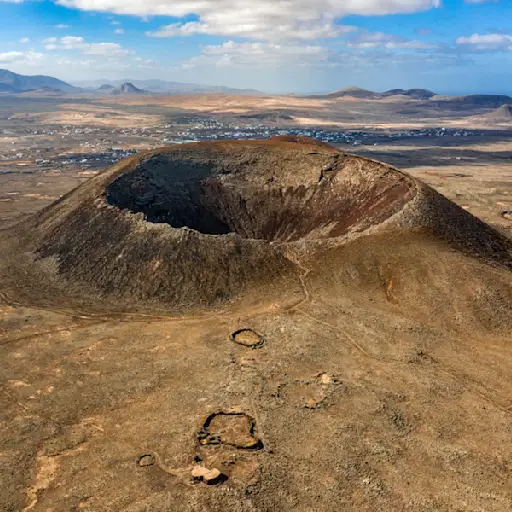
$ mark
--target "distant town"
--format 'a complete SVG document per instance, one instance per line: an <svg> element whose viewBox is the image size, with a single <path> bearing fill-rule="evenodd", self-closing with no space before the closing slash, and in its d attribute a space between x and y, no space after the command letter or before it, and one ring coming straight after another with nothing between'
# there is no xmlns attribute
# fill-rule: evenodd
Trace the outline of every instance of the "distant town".
<svg viewBox="0 0 512 512"><path fill-rule="evenodd" d="M24 124L19 127L13 118L13 128L6 128L0 131L5 141L0 149L0 173L21 172L31 172L37 168L52 169L99 170L133 154L140 151L164 145L211 140L255 140L278 136L299 136L310 137L332 144L355 146L376 146L407 138L462 137L489 135L489 131L441 128L428 128L397 131L375 130L347 130L294 127L290 128L276 127L261 124L224 122L218 119L191 116L177 122L154 127L130 128L90 127L64 126L30 128Z"/></svg>

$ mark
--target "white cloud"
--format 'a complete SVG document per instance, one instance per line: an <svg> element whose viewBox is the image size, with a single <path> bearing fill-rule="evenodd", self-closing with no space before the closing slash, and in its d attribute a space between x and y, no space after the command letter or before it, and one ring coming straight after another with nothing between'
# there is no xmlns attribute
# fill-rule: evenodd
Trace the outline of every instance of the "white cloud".
<svg viewBox="0 0 512 512"><path fill-rule="evenodd" d="M33 65L37 64L44 57L43 54L31 51L27 52L23 52L13 51L14 52L0 53L0 63Z"/></svg>
<svg viewBox="0 0 512 512"><path fill-rule="evenodd" d="M91 11L101 11L142 16L153 15L163 15L183 18L188 15L197 15L198 21L167 25L149 35L160 37L168 37L192 34L210 34L228 36L240 36L266 40L301 39L311 39L327 37L335 37L347 30L337 25L336 21L350 14L369 15L380 15L394 13L411 13L441 6L441 0L287 0L283 1L267 0L149 0L142 2L138 0L56 0L60 5Z"/></svg>
<svg viewBox="0 0 512 512"><path fill-rule="evenodd" d="M40 65L43 60L45 59L45 55L42 53L33 51L25 52L25 56L21 63L28 66L36 66Z"/></svg>
<svg viewBox="0 0 512 512"><path fill-rule="evenodd" d="M218 45L206 45L200 46L200 54L182 62L178 69L187 70L207 68L214 72L213 68L226 68L261 69L262 73L284 67L297 69L309 67L317 69L335 67L345 67L351 53L357 54L357 58L353 62L357 67L362 68L365 57L368 61L376 59L377 51L389 61L397 50L404 50L411 55L417 50L439 50L440 46L380 32L372 32L362 29L353 29L346 32L344 40L333 46L321 41L308 44L302 41L275 41L228 41ZM372 49L372 56L366 51ZM421 58L426 58L426 52Z"/></svg>
<svg viewBox="0 0 512 512"><path fill-rule="evenodd" d="M67 36L60 38L61 45L62 44L71 46L76 45L80 45L84 44L84 38L75 36Z"/></svg>
<svg viewBox="0 0 512 512"><path fill-rule="evenodd" d="M62 38L52 37L42 40L45 44L45 49L50 51L59 50L78 50L87 55L100 55L117 56L129 54L131 51L122 48L120 44L107 42L93 43L86 42L83 37L73 36L60 37Z"/></svg>
<svg viewBox="0 0 512 512"><path fill-rule="evenodd" d="M119 44L115 43L107 43L104 42L100 43L90 43L84 53L91 55L108 55L110 56L115 55L121 55L125 54L130 53L128 50L124 50Z"/></svg>
<svg viewBox="0 0 512 512"><path fill-rule="evenodd" d="M66 81L82 80L107 77L112 79L129 76L136 77L142 71L146 71L156 65L153 61L129 54L118 54L112 51L112 47L97 44L89 46L89 53L80 52L44 53L38 53L33 51L0 53L0 67L6 67L10 70L18 73L31 75L40 74L58 77ZM162 66L158 66L159 72Z"/></svg>
<svg viewBox="0 0 512 512"><path fill-rule="evenodd" d="M120 22L115 20L113 21L111 21L110 25L112 25L117 26L115 25L120 25Z"/></svg>
<svg viewBox="0 0 512 512"><path fill-rule="evenodd" d="M138 64L135 65L139 68L152 68L156 65L155 61L148 59L144 59L140 57L136 57L132 60Z"/></svg>
<svg viewBox="0 0 512 512"><path fill-rule="evenodd" d="M46 50L52 50L59 49L68 50L83 49L88 45L82 37L70 36L66 36L59 38L55 37L51 37L44 40L43 41Z"/></svg>
<svg viewBox="0 0 512 512"><path fill-rule="evenodd" d="M115 34L121 35L124 34L124 30L123 28L119 28L115 30L114 33Z"/></svg>
<svg viewBox="0 0 512 512"><path fill-rule="evenodd" d="M270 56L302 56L311 55L318 56L326 51L323 47L315 45L291 45L273 44L257 42L250 42L238 43L231 40L220 45L210 45L202 46L202 53L206 55L226 55L255 56L264 58Z"/></svg>
<svg viewBox="0 0 512 512"><path fill-rule="evenodd" d="M363 82L361 77L374 82L383 76L386 80L389 75L402 77L410 74L434 72L445 67L456 68L464 59L459 55L446 55L437 51L425 52L419 57L415 51L400 51L383 46L370 50L356 48L348 49L344 44L334 45L289 43L243 42L230 41L223 44L202 46L200 55L180 63L173 70L176 80L200 82L207 80L232 86L252 88L270 91L288 92L311 91L320 86L326 89L333 89L354 83L366 87L380 88ZM392 88L394 84L392 79L387 84L387 88ZM165 74L165 70L159 65L158 69Z"/></svg>
<svg viewBox="0 0 512 512"><path fill-rule="evenodd" d="M438 48L438 45L425 43L420 41L413 40L411 41L407 41L389 42L384 45L385 48L392 49L400 49L421 50L425 50L434 49Z"/></svg>
<svg viewBox="0 0 512 512"><path fill-rule="evenodd" d="M65 67L68 74L71 70L77 76L81 75L85 78L90 78L92 72L121 72L128 71L134 67L125 59L109 58L97 58L75 59L58 57L55 62L58 67Z"/></svg>
<svg viewBox="0 0 512 512"><path fill-rule="evenodd" d="M461 45L467 48L477 50L512 50L512 36L504 34L485 34L483 35L476 33L468 37L460 37L456 39L456 44Z"/></svg>
<svg viewBox="0 0 512 512"><path fill-rule="evenodd" d="M156 31L145 33L151 37L159 37L161 38L178 36L183 37L199 34L212 34L233 37L240 37L249 36L256 39L269 40L306 39L308 40L339 37L356 30L355 27L343 25L336 25L332 23L314 23L316 22L285 23L277 25L269 30L264 26L259 26L248 24L233 23L227 26L215 25L208 25L207 23L195 22L179 23L164 26Z"/></svg>
<svg viewBox="0 0 512 512"><path fill-rule="evenodd" d="M18 61L23 59L25 55L23 52L22 52L12 51L14 52L0 53L0 63L9 63Z"/></svg>
<svg viewBox="0 0 512 512"><path fill-rule="evenodd" d="M512 36L507 35L503 34L493 34L481 35L476 33L469 37L459 37L456 41L457 44L509 44L512 40Z"/></svg>
<svg viewBox="0 0 512 512"><path fill-rule="evenodd" d="M19 40L20 43L25 44L30 42L30 39L28 37L24 37Z"/></svg>
<svg viewBox="0 0 512 512"><path fill-rule="evenodd" d="M346 45L348 48L371 49L376 48L399 49L421 50L434 49L438 47L437 45L414 40L410 40L397 36L380 32L374 32L374 33L364 30L362 30L350 38Z"/></svg>
<svg viewBox="0 0 512 512"><path fill-rule="evenodd" d="M201 55L194 57L182 63L181 68L186 70L201 67L231 67L268 68L286 66L290 64L304 66L310 64L320 64L328 60L329 50L323 46L315 45L278 44L256 42L240 42L229 41L219 45L209 45L201 47Z"/></svg>
<svg viewBox="0 0 512 512"><path fill-rule="evenodd" d="M62 24L58 24L54 26L56 27L54 28L61 29L67 29L72 27L70 25Z"/></svg>

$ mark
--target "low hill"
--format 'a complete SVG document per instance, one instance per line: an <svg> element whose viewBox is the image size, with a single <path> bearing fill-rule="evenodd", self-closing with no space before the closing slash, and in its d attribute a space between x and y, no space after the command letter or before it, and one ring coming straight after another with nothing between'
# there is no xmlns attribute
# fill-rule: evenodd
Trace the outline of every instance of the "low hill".
<svg viewBox="0 0 512 512"><path fill-rule="evenodd" d="M471 106L480 107L497 108L506 104L512 104L512 97L505 95L503 95L473 94L475 95L455 96L445 96L437 95L431 98L431 100L441 107L447 104L458 104L462 106Z"/></svg>
<svg viewBox="0 0 512 512"><path fill-rule="evenodd" d="M357 87L348 87L333 92L324 94L316 95L309 96L313 98L326 99L333 99L345 97L351 97L363 99L377 99L379 96L379 94L375 92Z"/></svg>
<svg viewBox="0 0 512 512"><path fill-rule="evenodd" d="M396 96L401 96L408 97L412 99L423 100L427 100L435 96L435 93L426 89L393 89L380 93L357 87L348 87L334 92L318 95L313 95L310 97L328 99L333 99L345 97L350 97L362 99L378 99Z"/></svg>
<svg viewBox="0 0 512 512"><path fill-rule="evenodd" d="M131 83L127 82L128 83L124 83L117 88L113 88L110 92L110 94L115 95L141 94L145 94L148 92L147 91L140 89L136 87Z"/></svg>
<svg viewBox="0 0 512 512"><path fill-rule="evenodd" d="M112 93L115 89L115 87L107 83L103 84L92 92L99 94L112 94Z"/></svg>
<svg viewBox="0 0 512 512"><path fill-rule="evenodd" d="M504 104L497 109L485 114L477 116L473 116L471 119L475 121L490 124L488 125L497 124L512 123L512 104Z"/></svg>
<svg viewBox="0 0 512 512"><path fill-rule="evenodd" d="M385 92L380 95L381 97L400 96L407 96L413 99L422 100L427 100L435 96L435 93L429 90L425 89L393 89Z"/></svg>
<svg viewBox="0 0 512 512"><path fill-rule="evenodd" d="M17 93L30 90L34 90L46 88L56 89L68 93L78 93L83 91L61 80L48 76L41 75L31 76L27 76L14 73L5 69L0 69L0 86L2 91L5 92Z"/></svg>
<svg viewBox="0 0 512 512"><path fill-rule="evenodd" d="M481 117L483 117L489 121L502 122L512 122L512 104L505 104L500 107L494 111Z"/></svg>

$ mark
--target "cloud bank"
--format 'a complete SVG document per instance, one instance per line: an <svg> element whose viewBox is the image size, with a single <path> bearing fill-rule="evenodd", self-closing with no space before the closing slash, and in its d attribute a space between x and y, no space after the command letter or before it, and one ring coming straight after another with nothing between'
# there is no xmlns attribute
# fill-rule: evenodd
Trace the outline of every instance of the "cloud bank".
<svg viewBox="0 0 512 512"><path fill-rule="evenodd" d="M139 0L58 0L57 3L66 7L89 11L100 11L141 16L156 15L163 15L181 18L193 16L198 20L179 22L165 26L148 34L155 37L169 37L199 34L210 34L230 37L234 36L268 40L333 38L351 29L338 25L338 21L348 15L379 15L417 12L440 7L442 0L284 0L278 2L272 0L147 0L143 2Z"/></svg>

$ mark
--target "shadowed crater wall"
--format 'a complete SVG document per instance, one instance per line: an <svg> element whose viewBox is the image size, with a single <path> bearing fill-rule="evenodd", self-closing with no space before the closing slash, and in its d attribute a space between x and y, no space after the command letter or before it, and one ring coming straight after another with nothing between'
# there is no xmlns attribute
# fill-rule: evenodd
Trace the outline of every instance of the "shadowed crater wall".
<svg viewBox="0 0 512 512"><path fill-rule="evenodd" d="M142 212L149 223L165 223L175 228L188 227L205 234L222 235L232 232L231 227L221 218L221 214L215 206L215 190L207 179L214 169L207 163L199 163L184 160L176 161L161 157L152 159L132 173L122 176L107 188L107 199L109 204L136 212Z"/></svg>
<svg viewBox="0 0 512 512"><path fill-rule="evenodd" d="M283 242L296 241L303 238L331 238L343 235L353 228L357 229L381 222L401 209L416 192L412 180L400 173L391 173L382 165L367 160L365 169L359 160L342 154L279 150L269 155L268 149L261 152L260 158L230 161L221 152L214 159L206 158L199 146L196 152L185 155L178 151L157 154L139 164L133 172L122 175L107 187L107 201L111 205L137 213L143 213L146 221L153 223L165 223L175 228L187 227L207 235L222 235L233 233L243 238ZM305 163L307 167L306 172L301 172Z"/></svg>

